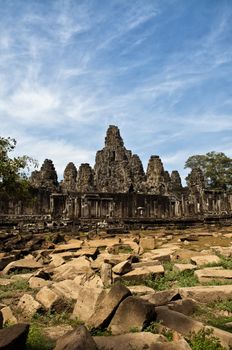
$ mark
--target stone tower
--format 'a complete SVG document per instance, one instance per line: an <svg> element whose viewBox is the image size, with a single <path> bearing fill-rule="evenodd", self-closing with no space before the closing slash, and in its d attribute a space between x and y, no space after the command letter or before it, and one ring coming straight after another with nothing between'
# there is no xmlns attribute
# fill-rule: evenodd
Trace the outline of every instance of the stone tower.
<svg viewBox="0 0 232 350"><path fill-rule="evenodd" d="M64 189L64 191L70 192L74 192L76 191L77 183L77 170L75 165L73 164L75 163L69 162L64 171L64 179L62 185L62 189Z"/></svg>
<svg viewBox="0 0 232 350"><path fill-rule="evenodd" d="M78 171L77 180L77 191L80 192L93 192L94 190L94 174L93 170L89 164L88 163L85 163L81 164Z"/></svg>
<svg viewBox="0 0 232 350"><path fill-rule="evenodd" d="M40 188L38 187L46 188L52 191L57 190L58 186L57 174L53 163L52 160L46 159L45 160L41 167L40 171L36 171L32 172L31 176L30 181L33 187Z"/></svg>
<svg viewBox="0 0 232 350"><path fill-rule="evenodd" d="M146 186L148 193L157 194L163 195L167 193L168 188L169 176L164 170L164 168L161 160L159 156L155 155L151 156L149 161L148 164L146 176L147 177Z"/></svg>
<svg viewBox="0 0 232 350"><path fill-rule="evenodd" d="M118 127L110 125L107 131L105 142L105 147L101 150L97 152L96 157L94 170L95 172L95 180L96 190L100 192L128 192L133 186L131 177L131 173L130 162L132 155L131 151L128 151L125 147L119 131Z"/></svg>
<svg viewBox="0 0 232 350"><path fill-rule="evenodd" d="M178 171L177 170L173 170L175 171L172 171L171 176L171 190L175 192L177 191L181 191L183 187L182 188L181 178Z"/></svg>

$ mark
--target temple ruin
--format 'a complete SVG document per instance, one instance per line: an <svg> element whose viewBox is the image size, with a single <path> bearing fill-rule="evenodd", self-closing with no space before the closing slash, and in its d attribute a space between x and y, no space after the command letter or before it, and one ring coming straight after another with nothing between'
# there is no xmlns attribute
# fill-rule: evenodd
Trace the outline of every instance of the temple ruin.
<svg viewBox="0 0 232 350"><path fill-rule="evenodd" d="M39 171L34 171L31 175L30 182L33 195L33 201L10 200L0 200L1 213L5 215L22 215L26 216L47 215L53 219L86 220L120 220L126 222L133 221L139 223L166 219L171 220L187 218L196 218L200 219L211 216L231 216L232 210L232 194L224 191L209 190L205 186L205 182L202 172L198 169L194 169L187 178L187 186L183 188L179 173L175 170L170 174L165 169L159 156L155 155L151 156L145 173L139 156L126 149L118 127L111 125L107 130L104 148L96 153L95 164L93 168L87 163L80 165L78 170L73 163L67 164L64 173L63 180L59 183L57 179L57 174L52 160L46 159Z"/></svg>

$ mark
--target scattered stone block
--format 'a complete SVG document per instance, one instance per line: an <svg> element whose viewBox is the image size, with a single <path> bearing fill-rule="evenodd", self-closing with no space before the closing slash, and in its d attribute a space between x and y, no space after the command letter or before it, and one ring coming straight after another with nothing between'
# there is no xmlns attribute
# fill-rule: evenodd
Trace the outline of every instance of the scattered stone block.
<svg viewBox="0 0 232 350"><path fill-rule="evenodd" d="M156 319L156 315L154 305L142 299L130 296L123 301L122 301L112 319L108 328L111 330L113 335L121 334L130 332L133 328L141 332L145 326L149 324Z"/></svg>
<svg viewBox="0 0 232 350"><path fill-rule="evenodd" d="M188 263L184 264L180 264L176 263L175 265L174 263L174 270L176 270L180 272L186 271L190 271L196 269L197 267L198 266L189 263L188 265Z"/></svg>
<svg viewBox="0 0 232 350"><path fill-rule="evenodd" d="M216 255L203 255L201 256L195 256L191 257L191 261L198 266L201 266L207 264L219 264L220 262L220 258Z"/></svg>
<svg viewBox="0 0 232 350"><path fill-rule="evenodd" d="M3 306L5 307L0 307L3 318L3 325L7 324L8 323L12 325L17 323L17 320L15 316L14 316L12 311L10 307L8 306Z"/></svg>
<svg viewBox="0 0 232 350"><path fill-rule="evenodd" d="M52 283L52 281L48 281L38 277L31 277L28 282L29 283L29 287L33 289L41 288L45 286L51 285Z"/></svg>
<svg viewBox="0 0 232 350"><path fill-rule="evenodd" d="M181 299L181 297L177 289L172 289L174 290L168 290L156 292L153 291L153 293L143 297L143 299L145 299L156 306L160 306L165 305L172 301L176 300Z"/></svg>
<svg viewBox="0 0 232 350"><path fill-rule="evenodd" d="M104 285L104 286L108 286L111 285L112 281L112 267L111 265L107 263L103 263L101 267L101 269L100 273L101 279Z"/></svg>
<svg viewBox="0 0 232 350"><path fill-rule="evenodd" d="M204 303L209 303L214 301L219 300L231 299L232 291L232 285L220 285L218 286L205 286L187 287L179 288L178 291L182 298L191 298L197 301Z"/></svg>
<svg viewBox="0 0 232 350"><path fill-rule="evenodd" d="M148 294L150 295L154 293L154 289L151 288L143 285L137 285L133 286L128 286L129 290L131 291L132 295L140 296L144 295L148 295Z"/></svg>
<svg viewBox="0 0 232 350"><path fill-rule="evenodd" d="M140 238L140 240L139 245L145 250L150 249L148 250L152 250L156 248L157 246L156 239L153 237L142 237L144 238Z"/></svg>
<svg viewBox="0 0 232 350"><path fill-rule="evenodd" d="M91 328L104 328L108 326L113 316L119 305L123 300L131 295L131 293L129 289L122 285L114 285L111 289L102 299L96 306L93 314L91 318L88 322L88 326Z"/></svg>
<svg viewBox="0 0 232 350"><path fill-rule="evenodd" d="M30 258L26 259L23 259L11 262L3 269L2 273L6 275L15 271L16 270L18 271L26 269L29 270L35 270L40 268L44 266L40 263L32 259L28 259Z"/></svg>
<svg viewBox="0 0 232 350"><path fill-rule="evenodd" d="M34 299L30 294L24 294L20 299L18 305L17 305L19 310L20 309L25 318L29 318L33 317L36 313L42 309L42 308L41 304Z"/></svg>
<svg viewBox="0 0 232 350"><path fill-rule="evenodd" d="M79 275L91 272L91 264L89 260L85 257L80 257L72 260L54 269L54 273L53 280L57 281L61 281L65 279L73 279L78 275Z"/></svg>
<svg viewBox="0 0 232 350"><path fill-rule="evenodd" d="M132 270L132 266L130 261L129 260L125 260L127 261L124 261L114 266L112 269L113 272L118 275L123 275L131 271Z"/></svg>
<svg viewBox="0 0 232 350"><path fill-rule="evenodd" d="M97 350L97 346L86 327L84 326L79 326L74 330L67 333L63 336L57 341L56 346L54 350Z"/></svg>
<svg viewBox="0 0 232 350"><path fill-rule="evenodd" d="M50 310L54 311L54 310L58 312L62 312L65 308L67 306L67 302L52 290L45 286L36 294L36 300L40 302L44 307L46 310Z"/></svg>
<svg viewBox="0 0 232 350"><path fill-rule="evenodd" d="M0 349L3 350L21 350L25 349L25 346L29 329L29 324L17 324L10 327L6 328L0 330Z"/></svg>
<svg viewBox="0 0 232 350"><path fill-rule="evenodd" d="M75 304L72 316L73 319L77 318L81 321L87 322L92 316L97 305L105 296L106 292L99 288L95 288L95 289L87 287L80 286L76 289L78 294L76 304Z"/></svg>
<svg viewBox="0 0 232 350"><path fill-rule="evenodd" d="M203 283L205 282L218 281L223 282L230 280L232 280L232 270L224 269L206 268L204 269L198 270L194 272L194 274L197 278L199 282Z"/></svg>
<svg viewBox="0 0 232 350"><path fill-rule="evenodd" d="M154 266L146 266L138 268L137 268L122 276L116 276L114 277L114 281L116 281L122 279L126 281L143 281L148 278L154 278L158 276L160 276L164 274L164 269L162 265L156 265Z"/></svg>
<svg viewBox="0 0 232 350"><path fill-rule="evenodd" d="M98 349L101 350L116 350L121 349L119 350L140 349L150 349L152 344L161 343L166 343L167 341L163 335L146 332L140 332L138 333L129 333L120 335L108 336L97 336L93 337Z"/></svg>
<svg viewBox="0 0 232 350"><path fill-rule="evenodd" d="M186 340L182 339L181 340L169 342L167 343L159 343L151 345L150 350L191 350L191 348L187 342Z"/></svg>

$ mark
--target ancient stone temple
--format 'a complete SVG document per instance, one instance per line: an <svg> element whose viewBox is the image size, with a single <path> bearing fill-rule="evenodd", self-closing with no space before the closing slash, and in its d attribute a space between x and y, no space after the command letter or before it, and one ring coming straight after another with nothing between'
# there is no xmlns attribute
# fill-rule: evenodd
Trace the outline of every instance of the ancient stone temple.
<svg viewBox="0 0 232 350"><path fill-rule="evenodd" d="M96 155L96 159L94 168L95 176L95 184L97 192L128 192L131 187L132 183L131 174L131 163L132 153L125 148L123 141L120 135L119 129L115 126L110 126L107 131L105 142L105 146L102 150L98 151Z"/></svg>
<svg viewBox="0 0 232 350"><path fill-rule="evenodd" d="M205 188L205 179L200 169L193 169L187 178L187 186L183 188L179 173L175 170L170 173L164 169L162 161L158 155L151 155L145 172L139 156L126 149L118 127L110 125L106 134L104 147L96 153L95 164L93 168L88 163L80 164L79 169L71 162L65 167L63 180L59 183L57 179L57 174L52 161L46 158L40 170L32 173L30 180L34 200L27 202L17 201L0 202L0 206L2 214L29 215L48 215L55 219L86 220L117 220L128 223L135 222L143 225L147 223L154 224L159 220L181 220L191 218L204 219L209 216L232 215L232 193L221 191L215 191Z"/></svg>
<svg viewBox="0 0 232 350"><path fill-rule="evenodd" d="M58 185L58 180L56 171L53 163L52 160L46 159L45 160L41 167L40 171L36 171L32 172L31 179L31 183L33 187L38 188L45 188L49 190L57 190L59 183Z"/></svg>

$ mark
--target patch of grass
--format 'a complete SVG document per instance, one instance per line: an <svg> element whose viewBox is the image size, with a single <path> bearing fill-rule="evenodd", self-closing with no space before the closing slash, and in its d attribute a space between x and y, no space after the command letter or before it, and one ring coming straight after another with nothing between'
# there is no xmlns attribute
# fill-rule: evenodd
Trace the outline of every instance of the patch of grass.
<svg viewBox="0 0 232 350"><path fill-rule="evenodd" d="M202 266L201 267L201 268L214 267L218 267L220 266L224 268L225 269L232 269L232 260L231 258L227 258L223 256L218 256L220 257L220 261L217 263L209 263Z"/></svg>
<svg viewBox="0 0 232 350"><path fill-rule="evenodd" d="M62 310L64 311L60 313L48 311L48 312L44 314L36 313L33 317L33 321L37 323L38 325L43 326L54 326L62 324L70 325L74 327L85 323L77 318L73 319L70 319L71 315L69 307L66 308L68 309Z"/></svg>
<svg viewBox="0 0 232 350"><path fill-rule="evenodd" d="M166 337L168 341L172 341L173 339L173 332L172 330L167 328L162 325L162 323L156 322L151 322L149 326L148 326L142 331L146 332L150 332L156 334L161 334Z"/></svg>
<svg viewBox="0 0 232 350"><path fill-rule="evenodd" d="M127 254L134 252L133 251L133 249L131 247L127 246L123 246L118 248L118 253Z"/></svg>
<svg viewBox="0 0 232 350"><path fill-rule="evenodd" d="M91 335L94 336L111 336L112 334L112 332L106 329L92 329L90 332Z"/></svg>
<svg viewBox="0 0 232 350"><path fill-rule="evenodd" d="M213 330L207 329L201 329L199 332L195 333L192 334L190 340L187 340L192 350L227 350L221 344L218 338L212 335Z"/></svg>
<svg viewBox="0 0 232 350"><path fill-rule="evenodd" d="M223 307L224 302L226 306L227 301L223 302L219 302L211 303L207 305L204 305L198 306L197 310L194 312L193 317L198 320L204 323L221 329L230 332L232 332L232 328L227 327L225 324L229 322L232 322L232 317L230 316L223 316L219 313L217 313L221 311Z"/></svg>
<svg viewBox="0 0 232 350"><path fill-rule="evenodd" d="M36 324L32 323L30 326L30 328L27 340L26 346L26 350L51 350L54 348L55 344L55 342L43 335L42 328L40 327Z"/></svg>
<svg viewBox="0 0 232 350"><path fill-rule="evenodd" d="M214 308L215 308L215 307L220 310L227 311L232 313L232 299L228 299L230 300L222 300L218 301L211 306Z"/></svg>
<svg viewBox="0 0 232 350"><path fill-rule="evenodd" d="M131 333L136 333L140 332L140 329L138 327L134 326L135 327L131 327L130 330Z"/></svg>
<svg viewBox="0 0 232 350"><path fill-rule="evenodd" d="M164 276L158 276L154 278L153 276L148 276L148 278L141 282L142 281L126 281L122 280L122 284L126 285L126 286L142 284L149 287L155 289L153 290L160 291L167 290L172 288L185 287L189 287L199 285L199 283L197 279L194 275L194 271L185 271L181 272L173 270L173 265L170 263L166 263L164 264L165 270Z"/></svg>
<svg viewBox="0 0 232 350"><path fill-rule="evenodd" d="M20 292L31 291L30 286L29 288L28 282L22 279L19 280L13 281L12 282L12 283L8 285L4 286L0 286L0 300L5 298L9 298L14 297L16 293Z"/></svg>

